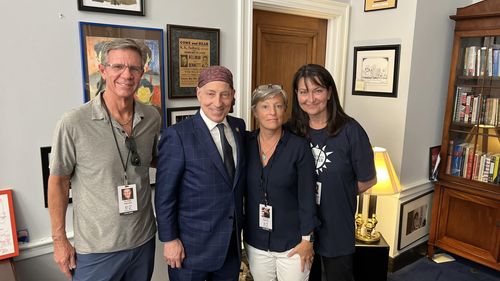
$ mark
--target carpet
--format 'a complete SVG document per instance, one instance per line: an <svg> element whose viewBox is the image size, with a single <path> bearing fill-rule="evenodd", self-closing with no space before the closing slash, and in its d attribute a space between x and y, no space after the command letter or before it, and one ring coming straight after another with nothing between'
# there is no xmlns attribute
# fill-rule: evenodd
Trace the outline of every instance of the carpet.
<svg viewBox="0 0 500 281"><path fill-rule="evenodd" d="M495 270L456 256L453 256L456 261L443 263L436 263L426 257L421 258L415 262L393 273L388 273L387 281L477 281L500 281L500 272Z"/></svg>

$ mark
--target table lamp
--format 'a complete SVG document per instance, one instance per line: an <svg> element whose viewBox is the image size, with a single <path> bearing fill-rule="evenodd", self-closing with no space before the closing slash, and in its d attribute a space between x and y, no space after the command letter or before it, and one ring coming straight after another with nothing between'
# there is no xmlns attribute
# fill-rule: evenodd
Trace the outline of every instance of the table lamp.
<svg viewBox="0 0 500 281"><path fill-rule="evenodd" d="M365 243L377 243L380 239L380 233L374 229L378 221L375 213L376 211L377 195L390 195L400 192L401 186L386 149L378 147L373 147L377 180L377 184L372 187L364 193L359 195L358 212L355 217L356 229L355 235L357 241ZM368 214L367 219L365 222L362 214L363 212L363 198L365 194L369 195Z"/></svg>

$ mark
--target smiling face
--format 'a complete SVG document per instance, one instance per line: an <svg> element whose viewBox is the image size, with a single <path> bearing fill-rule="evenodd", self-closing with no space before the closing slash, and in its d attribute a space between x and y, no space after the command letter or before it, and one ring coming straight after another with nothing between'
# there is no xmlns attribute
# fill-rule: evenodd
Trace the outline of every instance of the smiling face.
<svg viewBox="0 0 500 281"><path fill-rule="evenodd" d="M123 189L123 198L126 200L131 199L132 195L132 190L129 188L125 188L127 189Z"/></svg>
<svg viewBox="0 0 500 281"><path fill-rule="evenodd" d="M298 82L298 85L296 93L299 105L301 109L305 112L311 117L320 117L326 121L328 115L327 108L327 103L330 98L331 94L329 90L321 86L316 84L313 80L301 78Z"/></svg>
<svg viewBox="0 0 500 281"><path fill-rule="evenodd" d="M276 96L257 102L254 111L254 117L258 120L260 129L273 130L279 129L283 123L286 106L282 96L277 94Z"/></svg>
<svg viewBox="0 0 500 281"><path fill-rule="evenodd" d="M104 65L99 65L99 70L103 79L106 81L106 93L119 98L128 98L132 97L138 88L143 73L142 68L141 56L135 50L127 49L117 49L113 50L110 50L107 55L107 63ZM139 68L142 72L131 71L129 67ZM118 65L122 65L129 66L120 70L115 66Z"/></svg>
<svg viewBox="0 0 500 281"><path fill-rule="evenodd" d="M220 81L212 81L197 89L197 97L204 114L211 120L217 123L222 122L229 112L231 108L234 96L234 90L230 87L228 83Z"/></svg>

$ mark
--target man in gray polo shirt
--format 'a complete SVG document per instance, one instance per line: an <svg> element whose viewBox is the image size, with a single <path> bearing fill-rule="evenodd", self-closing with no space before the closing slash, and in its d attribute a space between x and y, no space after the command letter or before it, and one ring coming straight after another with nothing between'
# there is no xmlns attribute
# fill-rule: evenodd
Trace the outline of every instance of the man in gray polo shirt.
<svg viewBox="0 0 500 281"><path fill-rule="evenodd" d="M134 95L140 84L146 58L143 54L144 46L131 39L116 39L106 44L102 50L103 60L99 68L102 78L106 82L105 89L89 102L63 115L56 128L52 147L48 196L54 246L54 259L62 273L74 280L150 280L153 272L156 228L152 206L149 179L149 166L156 161L156 148L161 122L160 114L155 108L134 101ZM69 242L66 233L65 221L70 183L73 197L74 247ZM133 192L130 198L121 197L124 189L129 189Z"/></svg>

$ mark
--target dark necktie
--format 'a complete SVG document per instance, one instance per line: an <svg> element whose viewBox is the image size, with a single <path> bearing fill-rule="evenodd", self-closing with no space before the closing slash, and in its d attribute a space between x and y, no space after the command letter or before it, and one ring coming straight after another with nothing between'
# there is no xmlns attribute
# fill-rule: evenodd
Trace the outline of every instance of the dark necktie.
<svg viewBox="0 0 500 281"><path fill-rule="evenodd" d="M219 130L222 145L223 155L223 161L225 165L227 171L229 175L230 180L233 180L234 176L235 168L233 155L232 150L232 148L226 138L224 130L224 125L225 124L221 123L216 125Z"/></svg>

